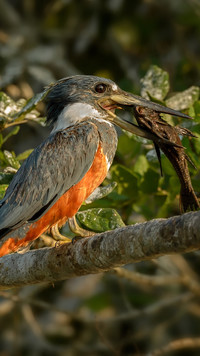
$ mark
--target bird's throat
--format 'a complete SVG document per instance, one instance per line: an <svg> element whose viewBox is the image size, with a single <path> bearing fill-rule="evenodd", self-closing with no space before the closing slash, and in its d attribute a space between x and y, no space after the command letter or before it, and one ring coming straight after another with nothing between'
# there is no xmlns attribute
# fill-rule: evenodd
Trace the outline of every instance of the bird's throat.
<svg viewBox="0 0 200 356"><path fill-rule="evenodd" d="M65 129L70 126L76 124L80 122L86 118L100 118L102 117L102 113L93 106L89 104L85 103L74 103L72 104L68 104L62 111L59 115L55 123L53 128L52 133Z"/></svg>

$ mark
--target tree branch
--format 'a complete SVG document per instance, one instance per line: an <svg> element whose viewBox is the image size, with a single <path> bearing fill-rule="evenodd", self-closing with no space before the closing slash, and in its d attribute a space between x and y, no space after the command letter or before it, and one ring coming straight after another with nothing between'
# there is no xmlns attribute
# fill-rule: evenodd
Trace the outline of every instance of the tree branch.
<svg viewBox="0 0 200 356"><path fill-rule="evenodd" d="M0 289L6 289L14 287L45 282L53 282L83 275L107 271L125 264L138 262L156 258L160 256L168 254L189 252L200 248L200 230L199 226L200 218L200 210L199 212L189 213L167 219L157 219L147 222L128 226L79 240L74 244L64 244L57 247L29 251L23 255L17 253L2 257L0 260Z"/></svg>

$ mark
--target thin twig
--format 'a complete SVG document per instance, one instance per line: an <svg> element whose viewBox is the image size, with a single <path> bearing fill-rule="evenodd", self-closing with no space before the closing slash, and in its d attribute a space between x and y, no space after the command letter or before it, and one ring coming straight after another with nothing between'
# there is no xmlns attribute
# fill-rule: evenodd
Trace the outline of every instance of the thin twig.
<svg viewBox="0 0 200 356"><path fill-rule="evenodd" d="M200 338L186 338L177 340L171 342L165 346L152 352L147 354L146 356L161 356L173 351L189 349L198 348L200 348Z"/></svg>

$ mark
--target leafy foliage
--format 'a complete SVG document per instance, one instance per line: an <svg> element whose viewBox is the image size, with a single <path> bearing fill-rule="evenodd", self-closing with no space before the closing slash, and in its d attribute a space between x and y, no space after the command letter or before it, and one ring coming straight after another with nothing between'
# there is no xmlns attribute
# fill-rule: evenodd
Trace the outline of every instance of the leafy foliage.
<svg viewBox="0 0 200 356"><path fill-rule="evenodd" d="M39 117L40 113L35 109L36 105L42 100L44 99L48 92L48 89L45 89L44 91L34 96L30 99L26 101L25 99L21 99L16 102L3 92L0 92L0 131L1 131L9 127L27 122L28 120L32 120L41 124L44 122L44 118ZM3 143L11 136L18 133L19 128L9 133L4 139Z"/></svg>
<svg viewBox="0 0 200 356"><path fill-rule="evenodd" d="M102 232L124 226L124 224L120 216L114 209L104 208L95 208L91 209L88 209L88 210L77 213L77 217L79 221L85 229L97 232Z"/></svg>

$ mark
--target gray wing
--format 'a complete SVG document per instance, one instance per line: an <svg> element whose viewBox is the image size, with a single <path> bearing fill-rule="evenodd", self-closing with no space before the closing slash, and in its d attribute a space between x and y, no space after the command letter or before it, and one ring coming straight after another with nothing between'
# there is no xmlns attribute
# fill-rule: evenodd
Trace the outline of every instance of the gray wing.
<svg viewBox="0 0 200 356"><path fill-rule="evenodd" d="M99 144L99 135L96 126L88 121L77 125L51 135L39 146L35 149L21 167L14 177L6 192L5 196L0 203L0 236L5 230L18 227L27 221L33 221L38 219L71 187L80 181L92 165L93 160Z"/></svg>

